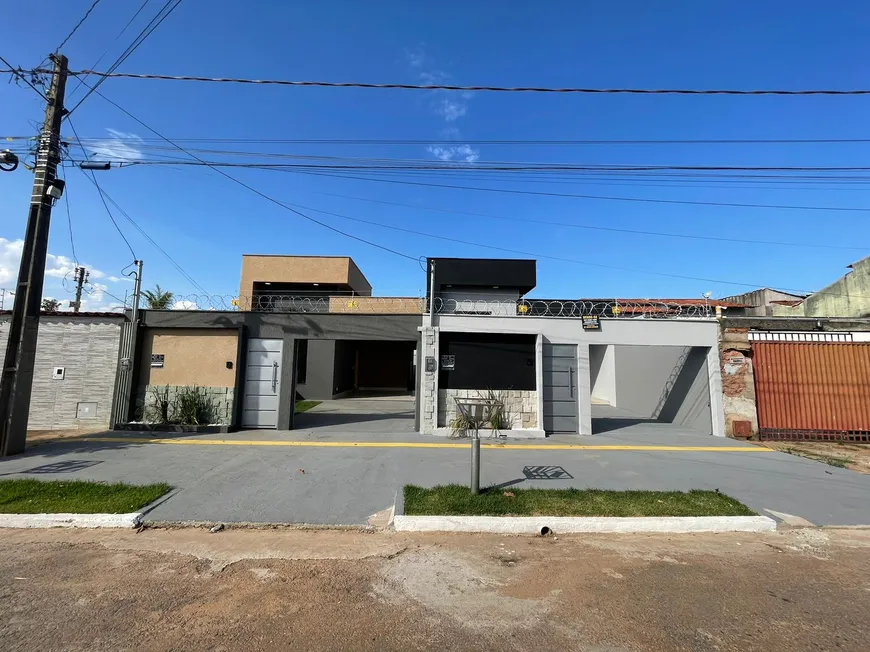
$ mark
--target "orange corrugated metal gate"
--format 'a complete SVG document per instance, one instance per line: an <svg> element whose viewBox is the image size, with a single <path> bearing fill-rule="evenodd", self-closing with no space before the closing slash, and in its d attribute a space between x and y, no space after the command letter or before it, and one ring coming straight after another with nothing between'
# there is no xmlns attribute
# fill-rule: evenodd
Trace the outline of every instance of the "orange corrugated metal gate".
<svg viewBox="0 0 870 652"><path fill-rule="evenodd" d="M809 342L799 343L773 342L753 342L752 348L759 430L761 439L842 439L858 441L870 441L870 343Z"/></svg>

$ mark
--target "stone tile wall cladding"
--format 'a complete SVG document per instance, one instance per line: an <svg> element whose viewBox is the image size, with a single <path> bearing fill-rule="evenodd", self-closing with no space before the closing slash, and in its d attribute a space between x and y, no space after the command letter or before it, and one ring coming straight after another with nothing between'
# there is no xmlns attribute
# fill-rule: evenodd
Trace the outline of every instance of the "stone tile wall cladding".
<svg viewBox="0 0 870 652"><path fill-rule="evenodd" d="M435 391L438 372L425 372L425 362L428 357L438 360L439 329L435 327L421 327L422 338L422 346L421 363L424 367L420 389L421 431L425 434L433 434L437 416Z"/></svg>
<svg viewBox="0 0 870 652"><path fill-rule="evenodd" d="M29 430L73 429L94 430L108 426L118 364L118 352L122 318L89 317L85 315L60 314L40 317L28 426ZM96 403L96 410L92 418L77 419L79 403ZM0 321L0 350L5 351L10 321L8 317ZM53 371L58 367L63 367L63 378L56 378Z"/></svg>
<svg viewBox="0 0 870 652"><path fill-rule="evenodd" d="M503 390L494 390L494 392L504 403L507 416L511 425L511 429L534 429L538 427L537 404L537 391ZM485 398L489 396L488 390L468 390L450 389L438 391L438 427L449 427L450 422L457 416L458 410L454 398Z"/></svg>
<svg viewBox="0 0 870 652"><path fill-rule="evenodd" d="M749 328L723 328L720 334L720 353L723 396L723 407L725 415L725 434L730 437L748 437L756 435L758 431L756 400L752 362L751 344L748 338Z"/></svg>
<svg viewBox="0 0 870 652"><path fill-rule="evenodd" d="M232 420L232 413L235 388L217 387L201 387L209 392L215 407L215 424L230 425ZM143 408L153 406L155 401L155 394L152 388L157 389L168 387L170 402L174 399L183 386L163 386L149 385L142 389L137 390L135 420L139 421L143 420Z"/></svg>

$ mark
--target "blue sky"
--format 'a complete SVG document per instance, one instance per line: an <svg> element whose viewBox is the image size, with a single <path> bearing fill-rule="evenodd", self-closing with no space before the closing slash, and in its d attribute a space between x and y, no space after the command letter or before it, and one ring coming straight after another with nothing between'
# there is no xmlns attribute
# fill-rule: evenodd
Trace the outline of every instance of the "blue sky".
<svg viewBox="0 0 870 652"><path fill-rule="evenodd" d="M652 88L866 88L870 13L863 2L685 2L535 3L492 1L423 3L295 2L186 0L119 69L130 72L345 81ZM402 139L424 141L410 146L233 144L240 149L310 155L463 161L468 176L398 176L393 179L534 191L693 201L870 207L864 184L684 183L633 180L511 181L472 170L483 160L596 164L830 166L867 165L867 144L617 145L565 146L473 144L482 140L580 140L868 138L868 97L770 97L500 94L273 87L109 79L100 91L170 138L307 139ZM537 296L699 296L707 290L720 297L750 289L744 286L663 276L672 275L805 290L819 289L845 272L845 266L867 254L868 213L765 209L610 201L452 189L243 169L230 173L276 199L374 222L537 254L635 270L617 270L539 258ZM426 284L419 264L329 231L268 202L207 169L133 166L99 173L102 187L209 293L231 295L237 291L241 253L352 255L380 295L416 295ZM131 286L116 278L132 256L112 226L91 183L77 170L69 169L68 189L77 258L103 275L96 281L121 297ZM104 70L163 3L154 0L122 38L112 41L140 2L102 2L64 48L73 69L89 68L108 47ZM90 0L48 0L44 11L58 19L41 30L5 30L0 53L15 65L34 66L53 50L89 6ZM106 140L104 151L117 151L119 142L136 152L158 144L151 133L94 94L72 116L80 137ZM419 236L312 212L317 219L410 256L507 256L511 254ZM14 241L23 237L31 177L23 168L0 176L0 245L0 285L10 286L16 274ZM614 228L833 245L844 249L802 248L670 238L551 226L457 214L450 210ZM39 99L28 87L0 84L0 130L3 136L31 135L44 110ZM119 223L145 266L145 286L157 283L182 295L197 291L119 215ZM46 295L69 299L62 280L72 256L65 207L53 213ZM25 25L33 18L25 2L3 8L7 25ZM335 194L440 209L435 211L343 198ZM455 140L452 150L425 146L429 140ZM94 295L90 307L111 299ZM227 148L227 143L195 146Z"/></svg>

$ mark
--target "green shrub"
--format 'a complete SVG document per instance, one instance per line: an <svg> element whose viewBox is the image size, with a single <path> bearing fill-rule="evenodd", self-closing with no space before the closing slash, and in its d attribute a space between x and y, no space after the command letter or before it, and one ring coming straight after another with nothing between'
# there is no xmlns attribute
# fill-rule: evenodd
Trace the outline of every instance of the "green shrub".
<svg viewBox="0 0 870 652"><path fill-rule="evenodd" d="M184 425L207 425L215 422L216 406L207 388L195 386L180 387L176 395L174 415L178 422Z"/></svg>

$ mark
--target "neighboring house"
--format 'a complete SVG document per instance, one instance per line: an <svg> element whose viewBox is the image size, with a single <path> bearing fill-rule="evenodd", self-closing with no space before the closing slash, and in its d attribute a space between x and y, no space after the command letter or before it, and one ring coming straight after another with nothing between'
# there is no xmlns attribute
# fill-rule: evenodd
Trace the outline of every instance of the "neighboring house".
<svg viewBox="0 0 870 652"><path fill-rule="evenodd" d="M643 421L670 424L708 434L723 435L716 315L720 308L738 304L700 299L529 299L536 284L536 264L534 260L431 259L427 298L372 296L372 287L349 257L243 256L240 293L234 301L235 310L141 311L139 344L128 372L138 410L156 387L196 385L210 389L228 426L292 429L296 398L320 400L377 393L404 398L403 419L414 409L414 431L449 435L457 398L474 398L492 391L504 402L513 435L588 434ZM353 416L345 412L340 421L352 430ZM119 421L141 416L133 409ZM610 421L594 428L593 417Z"/></svg>
<svg viewBox="0 0 870 652"><path fill-rule="evenodd" d="M91 430L108 427L117 372L120 336L125 319L124 314L90 312L62 313L43 313L40 318L28 424L28 430L73 429ZM1 311L0 316L0 350L5 351L12 311Z"/></svg>
<svg viewBox="0 0 870 652"><path fill-rule="evenodd" d="M725 300L746 304L743 314L751 316L783 317L844 317L853 318L870 317L870 257L866 257L848 266L850 270L845 276L819 291L808 295L793 294L765 288L726 298Z"/></svg>
<svg viewBox="0 0 870 652"><path fill-rule="evenodd" d="M870 318L795 318L740 316L727 316L720 321L721 333L720 343L726 435L738 437L758 436L763 439L836 440L870 441Z"/></svg>

